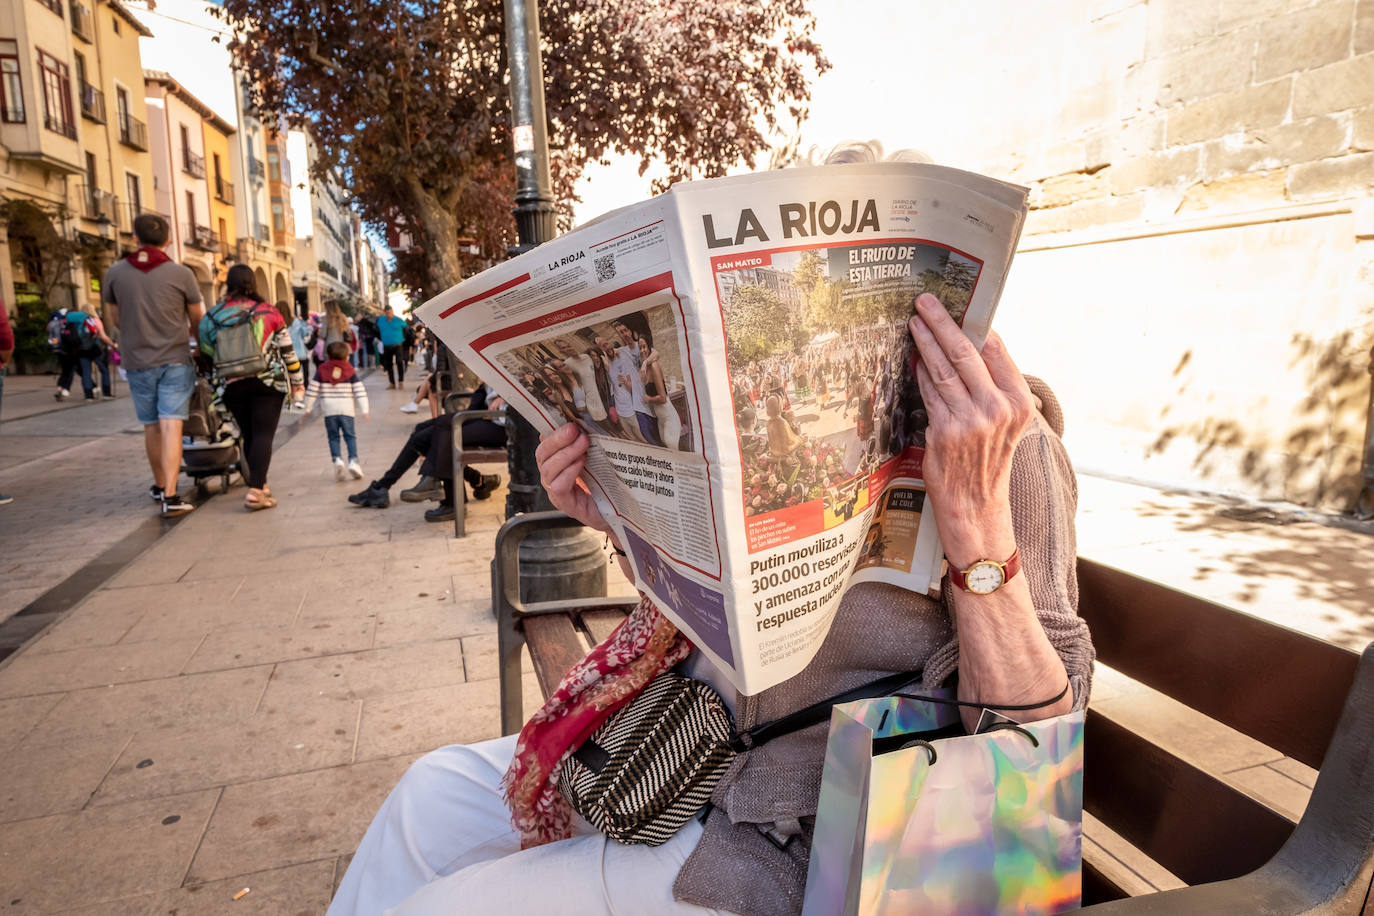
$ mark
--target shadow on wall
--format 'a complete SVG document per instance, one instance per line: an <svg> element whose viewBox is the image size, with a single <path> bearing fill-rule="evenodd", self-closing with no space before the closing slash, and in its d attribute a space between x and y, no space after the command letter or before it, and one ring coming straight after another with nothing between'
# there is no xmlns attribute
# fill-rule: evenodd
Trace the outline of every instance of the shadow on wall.
<svg viewBox="0 0 1374 916"><path fill-rule="evenodd" d="M1196 444L1190 465L1201 481L1239 478L1264 497L1342 509L1354 504L1362 485L1360 460L1363 452L1364 419L1369 395L1371 354L1367 343L1355 344L1356 333L1348 330L1335 339L1316 340L1306 334L1293 334L1288 370L1302 373L1306 395L1295 405L1293 422L1279 444L1263 436L1264 424L1249 425L1245 418L1211 416L1172 425L1167 423L1174 404L1166 403L1158 413L1163 427L1144 453L1147 460L1189 441ZM1197 397L1189 391L1193 383L1183 375L1195 356L1190 348L1184 351L1171 374L1179 381L1175 394L1176 402Z"/></svg>

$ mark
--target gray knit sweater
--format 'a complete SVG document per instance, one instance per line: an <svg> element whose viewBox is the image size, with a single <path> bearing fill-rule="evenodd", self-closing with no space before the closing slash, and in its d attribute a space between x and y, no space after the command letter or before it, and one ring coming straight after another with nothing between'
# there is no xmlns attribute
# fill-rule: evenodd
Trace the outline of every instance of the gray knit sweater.
<svg viewBox="0 0 1374 916"><path fill-rule="evenodd" d="M739 756L716 789L704 833L675 880L674 893L678 900L750 916L791 916L801 911L828 726L824 722ZM946 603L891 586L863 583L847 591L822 647L802 674L755 696L736 696L736 726L744 730L894 672L921 671L927 689L943 684L956 670L959 649L957 629ZM1015 449L1010 490L1015 532L1034 606L1049 638L1067 668L1077 709L1087 704L1094 656L1087 628L1077 614L1076 545L1073 521L1077 496L1075 477L1057 432L1038 414ZM781 848L762 831L772 830L775 838L796 834ZM1056 404L1044 414L1059 421Z"/></svg>

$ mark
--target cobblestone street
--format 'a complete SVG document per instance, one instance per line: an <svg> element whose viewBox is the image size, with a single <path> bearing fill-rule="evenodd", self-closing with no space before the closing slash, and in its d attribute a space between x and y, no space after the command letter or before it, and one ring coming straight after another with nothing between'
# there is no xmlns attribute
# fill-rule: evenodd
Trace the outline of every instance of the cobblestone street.
<svg viewBox="0 0 1374 916"><path fill-rule="evenodd" d="M4 398L0 406L0 491L15 497L13 502L0 508L0 576L7 584L0 592L0 622L10 616L157 515L157 505L146 495L152 479L144 454L142 430L135 417L132 402L117 388L117 399L85 404L78 387L74 398L60 403L52 399L54 376L12 376L5 379Z"/></svg>

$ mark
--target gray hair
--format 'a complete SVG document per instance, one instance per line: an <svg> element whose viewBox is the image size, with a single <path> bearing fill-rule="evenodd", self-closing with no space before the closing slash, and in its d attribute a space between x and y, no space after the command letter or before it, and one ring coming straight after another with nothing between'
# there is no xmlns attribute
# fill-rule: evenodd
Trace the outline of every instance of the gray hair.
<svg viewBox="0 0 1374 916"><path fill-rule="evenodd" d="M875 138L867 141L850 140L840 142L825 152L815 145L807 152L803 165L869 163L884 162L905 162L933 164L934 160L924 152L914 149L900 149L884 155L883 144Z"/></svg>

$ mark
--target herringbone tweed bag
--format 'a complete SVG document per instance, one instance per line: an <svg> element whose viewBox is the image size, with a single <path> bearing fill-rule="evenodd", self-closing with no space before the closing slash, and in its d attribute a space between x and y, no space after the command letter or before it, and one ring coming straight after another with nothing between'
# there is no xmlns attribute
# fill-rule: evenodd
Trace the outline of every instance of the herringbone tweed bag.
<svg viewBox="0 0 1374 916"><path fill-rule="evenodd" d="M708 685L670 672L653 679L637 696L605 722L561 765L558 787L573 808L597 828L620 843L658 846L673 836L682 825L701 810L736 753L731 747L733 718L717 693Z"/></svg>

